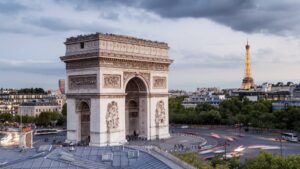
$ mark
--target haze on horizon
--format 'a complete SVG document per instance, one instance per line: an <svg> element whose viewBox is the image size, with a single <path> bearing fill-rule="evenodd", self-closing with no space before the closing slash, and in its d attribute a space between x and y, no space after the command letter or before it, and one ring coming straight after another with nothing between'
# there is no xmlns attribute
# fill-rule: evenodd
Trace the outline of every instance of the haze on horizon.
<svg viewBox="0 0 300 169"><path fill-rule="evenodd" d="M254 0L156 0L149 1L145 0L76 0L72 1L54 0L39 1L35 0L0 0L0 64L0 87L9 88L40 87L47 89L58 89L58 79L65 78L64 64L60 61L59 57L65 54L65 47L63 43L67 37L98 32L110 33L126 35L152 40L167 42L170 47L170 57L175 60L170 69L169 89L178 89L193 90L199 87L212 87L231 88L240 87L244 72L245 45L248 38L250 46L252 70L252 75L256 84L260 84L264 82L284 82L291 81L299 83L300 63L299 51L300 47L300 1L292 0L268 0L264 1Z"/></svg>

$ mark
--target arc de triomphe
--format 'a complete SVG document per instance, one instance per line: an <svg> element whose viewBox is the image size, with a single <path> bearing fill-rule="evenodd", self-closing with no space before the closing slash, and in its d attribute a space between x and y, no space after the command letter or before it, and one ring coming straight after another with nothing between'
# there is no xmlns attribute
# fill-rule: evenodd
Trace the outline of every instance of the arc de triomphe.
<svg viewBox="0 0 300 169"><path fill-rule="evenodd" d="M169 134L168 91L168 71L169 65L173 62L169 58L168 54L169 46L165 43L146 40L125 36L110 34L96 33L88 35L67 38L65 43L66 47L66 51L65 56L61 56L61 60L66 63L66 70L67 78L66 82L67 96L67 140L75 142L84 142L95 146L118 145L126 142L126 138L133 135L137 137L142 137L147 139L168 138Z"/></svg>

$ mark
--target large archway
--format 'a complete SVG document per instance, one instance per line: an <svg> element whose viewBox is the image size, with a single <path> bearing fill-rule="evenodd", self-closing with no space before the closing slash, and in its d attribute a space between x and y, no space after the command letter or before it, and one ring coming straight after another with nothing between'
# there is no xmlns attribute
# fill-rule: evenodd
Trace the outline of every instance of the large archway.
<svg viewBox="0 0 300 169"><path fill-rule="evenodd" d="M146 132L147 118L147 87L144 81L139 77L134 77L128 81L125 91L126 92L126 96L125 103L126 101L125 122L125 133L127 137L141 137L146 138L147 136Z"/></svg>
<svg viewBox="0 0 300 169"><path fill-rule="evenodd" d="M80 111L79 109L80 117L80 134L81 142L84 144L88 145L90 141L90 109L89 105L85 102L81 102L80 105Z"/></svg>

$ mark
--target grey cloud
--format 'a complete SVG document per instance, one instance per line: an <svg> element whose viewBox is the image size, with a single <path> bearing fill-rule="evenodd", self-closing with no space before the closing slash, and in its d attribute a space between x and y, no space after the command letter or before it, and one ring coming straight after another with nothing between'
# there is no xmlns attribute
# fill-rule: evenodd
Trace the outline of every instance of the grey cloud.
<svg viewBox="0 0 300 169"><path fill-rule="evenodd" d="M281 1L277 0L270 2L271 1L239 0L207 0L191 1L181 0L169 0L169 4L164 1L164 3L160 3L161 1L156 0L154 1L143 1L145 8L155 12L164 17L174 18L185 17L195 17L193 18L201 17L208 18L219 23L229 26L233 29L249 33L258 32L281 34L295 33L300 32L300 28L297 26L300 20L300 2L297 3L289 1Z"/></svg>
<svg viewBox="0 0 300 169"><path fill-rule="evenodd" d="M106 12L102 12L99 17L100 18L102 18L110 20L118 20L119 18L119 14L116 12L112 11L108 11Z"/></svg>
<svg viewBox="0 0 300 169"><path fill-rule="evenodd" d="M52 63L29 63L17 65L15 65L3 62L0 62L0 71L3 72L12 72L27 73L39 75L52 76L57 76L64 75L65 73L64 67L62 63L56 63L58 62Z"/></svg>
<svg viewBox="0 0 300 169"><path fill-rule="evenodd" d="M39 17L35 18L23 18L23 23L28 24L29 24L42 28L53 31L66 31L77 30L83 32L97 32L101 31L106 32L118 31L118 29L114 27L108 25L104 25L99 22L85 22L81 20L69 20L60 18L50 17Z"/></svg>
<svg viewBox="0 0 300 169"><path fill-rule="evenodd" d="M1 2L0 3L0 14L12 14L20 12L28 9L29 8L21 4L17 3L13 1L3 1Z"/></svg>
<svg viewBox="0 0 300 169"><path fill-rule="evenodd" d="M164 18L168 18L172 19L189 17L196 18L206 18L229 27L235 30L251 33L269 33L281 35L285 35L298 36L300 29L299 23L300 21L300 1L292 0L271 0L262 1L260 0L112 0L76 0L72 1L54 0L58 5L65 5L70 6L79 11L92 9L100 11L100 18L108 20L118 20L120 16L120 7L129 7L141 9L155 13ZM58 18L41 18L33 20L31 23L41 27L56 31L73 30L102 31L97 27L90 25L86 23L80 23L77 25L72 22ZM0 13L13 13L30 8L14 1L5 1L0 3ZM141 16L143 22L152 18ZM105 31L107 30L103 25L99 27ZM107 31L111 32L111 28Z"/></svg>
<svg viewBox="0 0 300 169"><path fill-rule="evenodd" d="M50 30L62 31L66 30L70 30L75 29L72 25L65 21L60 20L62 19L56 18L44 17L42 18L23 18L23 22L26 23L32 24L41 27L46 28Z"/></svg>
<svg viewBox="0 0 300 169"><path fill-rule="evenodd" d="M146 1L142 1L141 6L154 11L159 14L165 17L175 18L180 17L210 17L222 15L233 15L242 10L248 7L252 7L253 5L251 1L249 0L222 0L224 1L216 0L175 0L159 1L161 0L148 1L144 0Z"/></svg>
<svg viewBox="0 0 300 169"><path fill-rule="evenodd" d="M209 53L187 54L189 52L185 52L185 56L181 59L177 59L173 66L177 69L177 68L181 69L194 68L205 68L222 69L244 67L243 56L227 55L223 56L210 54Z"/></svg>
<svg viewBox="0 0 300 169"><path fill-rule="evenodd" d="M230 27L235 30L251 33L259 32L266 33L295 35L300 32L299 26L297 26L300 21L300 2L293 0L282 1L280 0L267 1L255 0L150 0L117 0L113 1L107 0L84 0L85 4L78 2L82 6L80 10L92 8L102 8L106 6L112 6L121 5L144 9L155 13L166 18L181 18L185 17L202 18L207 18Z"/></svg>

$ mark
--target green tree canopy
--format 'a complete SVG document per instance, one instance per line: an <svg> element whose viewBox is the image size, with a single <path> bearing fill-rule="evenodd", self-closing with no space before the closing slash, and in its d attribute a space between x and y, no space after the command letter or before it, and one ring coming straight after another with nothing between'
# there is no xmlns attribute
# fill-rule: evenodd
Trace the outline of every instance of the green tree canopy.
<svg viewBox="0 0 300 169"><path fill-rule="evenodd" d="M13 115L9 113L0 113L0 120L3 122L8 121L9 122L13 121Z"/></svg>
<svg viewBox="0 0 300 169"><path fill-rule="evenodd" d="M5 121L12 122L13 120L13 115L9 113L0 113L0 120L3 122L7 122Z"/></svg>
<svg viewBox="0 0 300 169"><path fill-rule="evenodd" d="M296 169L300 168L300 156L294 156L296 155L286 157L282 157L278 155L272 155L265 152L261 152L259 155L246 161L243 166L242 168L245 169Z"/></svg>
<svg viewBox="0 0 300 169"><path fill-rule="evenodd" d="M203 104L198 104L195 109L196 109L196 112L201 113L199 112L205 111L218 110L218 108L208 103L201 103Z"/></svg>
<svg viewBox="0 0 300 169"><path fill-rule="evenodd" d="M57 122L61 119L59 118L63 118L63 115L61 113L55 112L43 112L41 113L40 114L40 115L36 117L36 122L38 125L42 125L46 126L51 124L53 122Z"/></svg>
<svg viewBox="0 0 300 169"><path fill-rule="evenodd" d="M63 116L65 116L66 118L67 114L67 103L65 103L62 108L62 112L61 112Z"/></svg>

